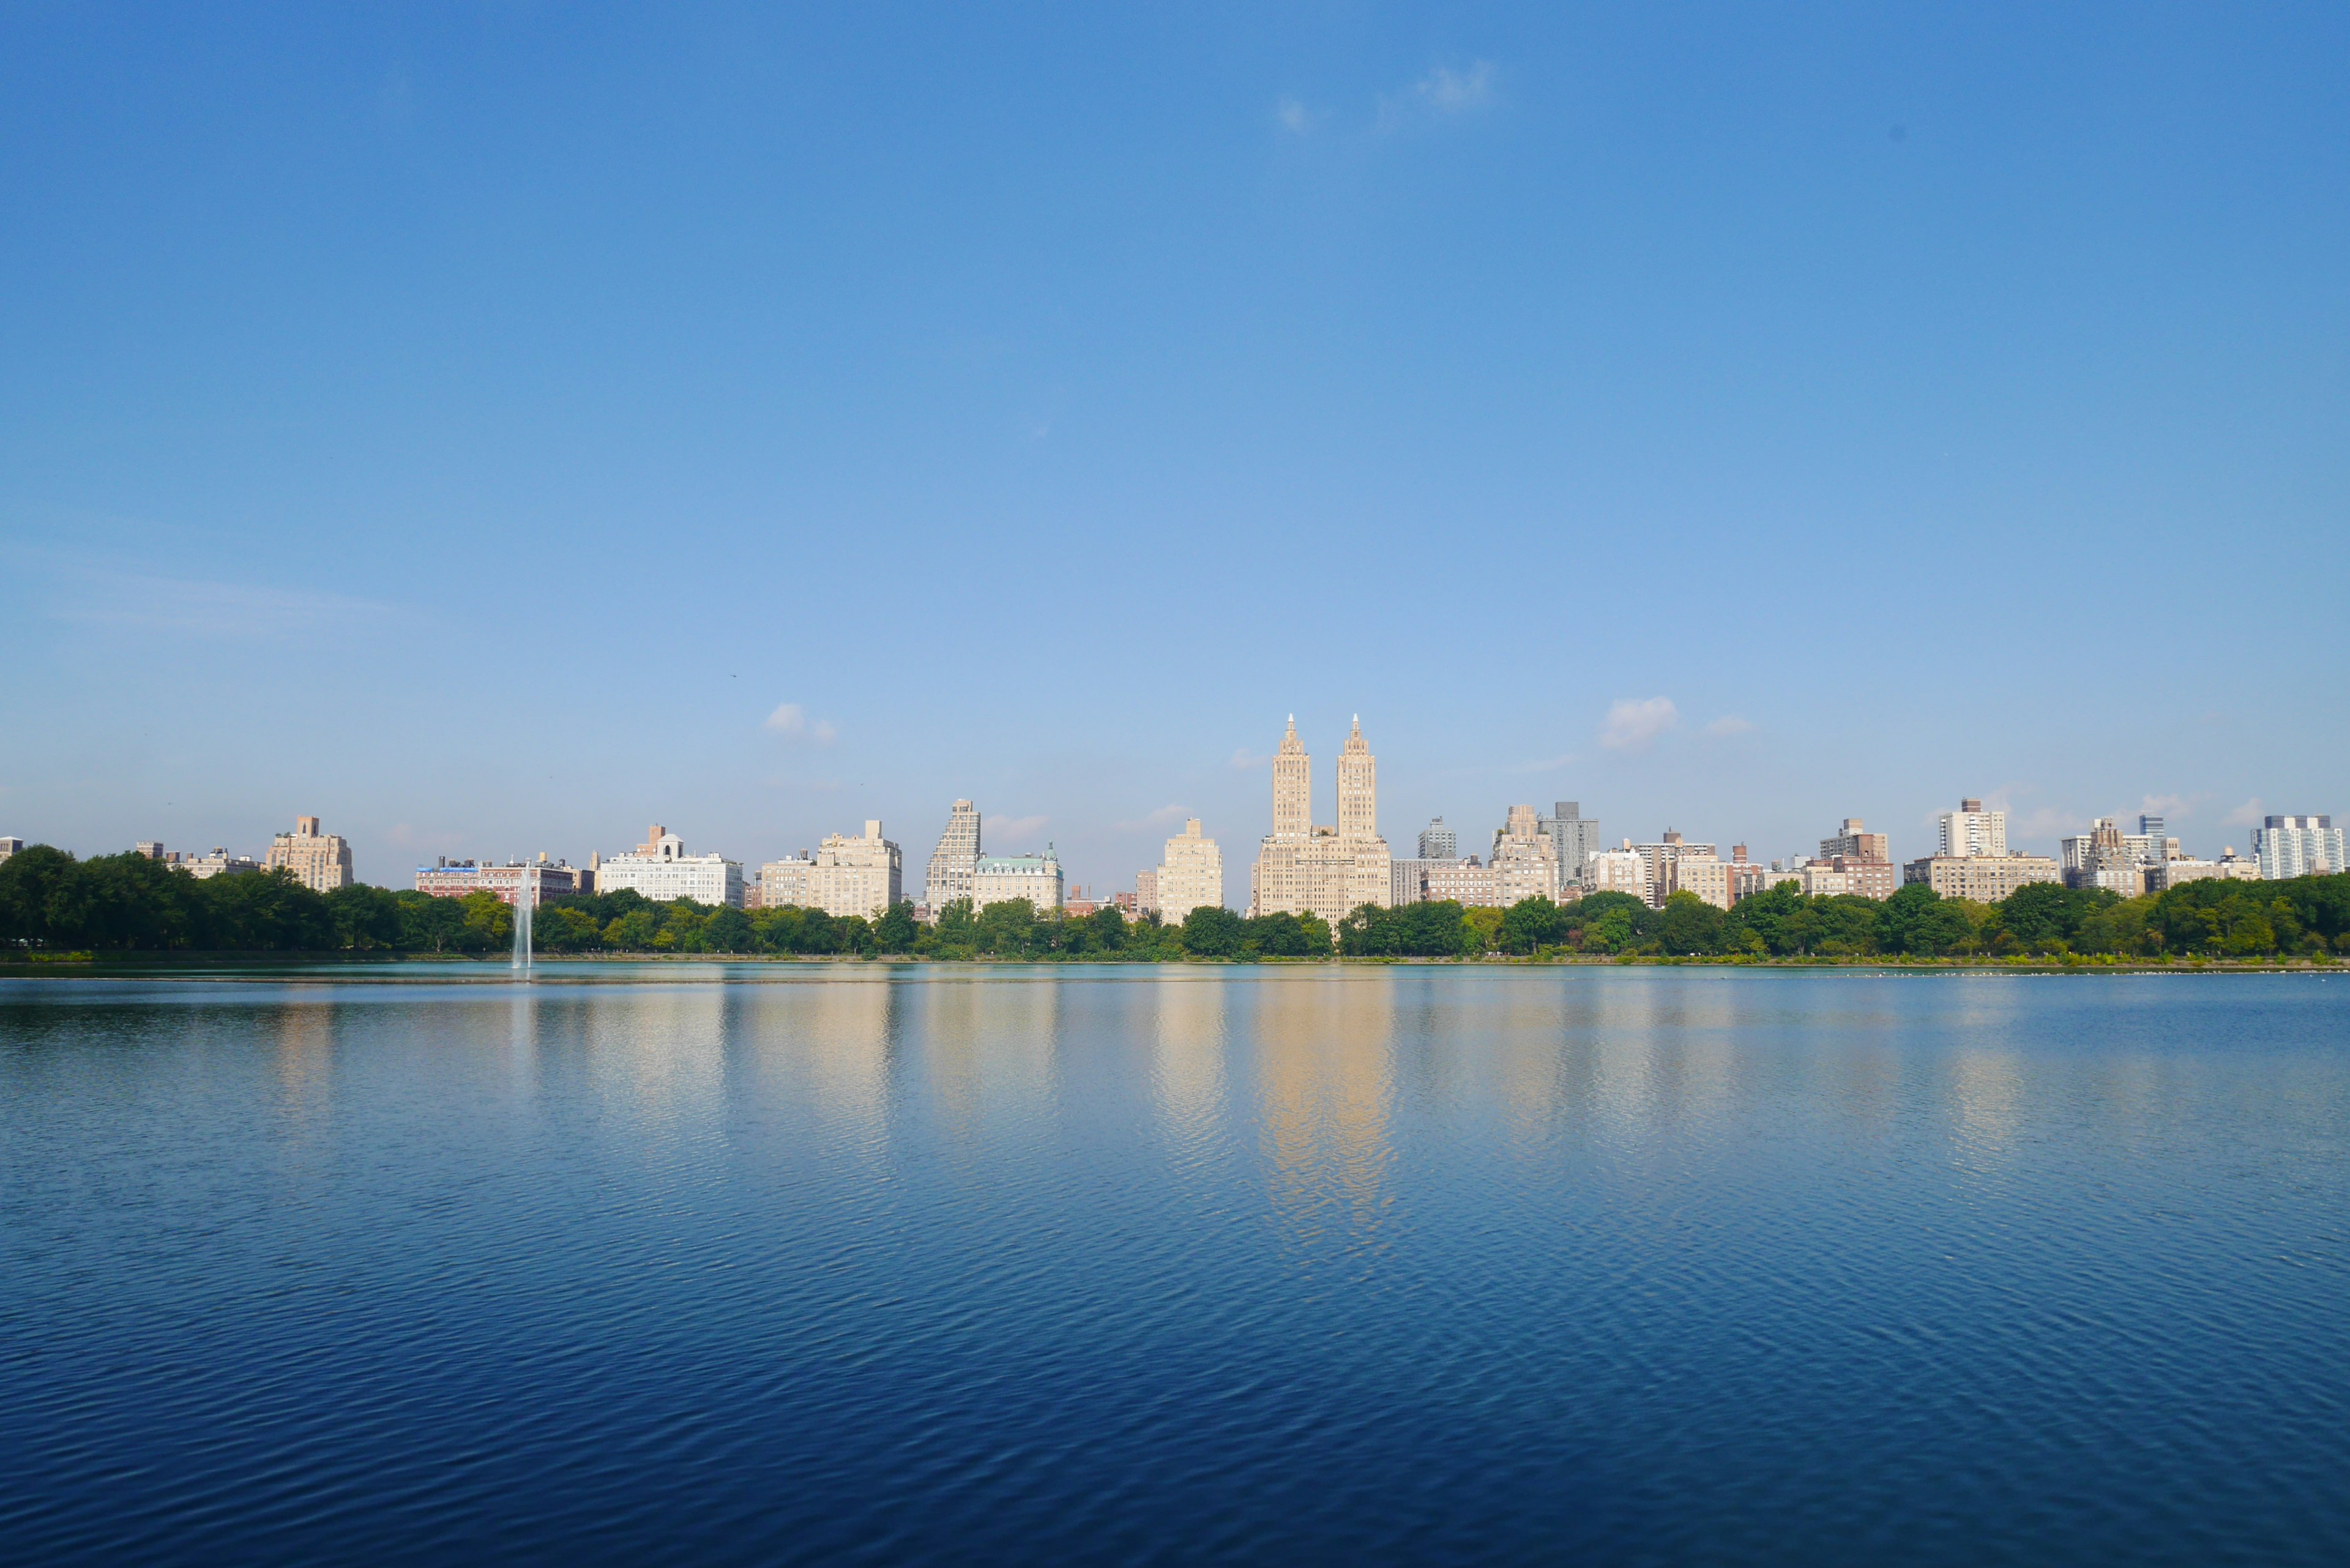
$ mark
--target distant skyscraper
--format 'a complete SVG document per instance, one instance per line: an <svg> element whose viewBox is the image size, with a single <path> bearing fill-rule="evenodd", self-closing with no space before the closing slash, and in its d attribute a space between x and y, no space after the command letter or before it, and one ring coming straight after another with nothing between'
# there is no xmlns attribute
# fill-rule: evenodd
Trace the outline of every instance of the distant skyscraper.
<svg viewBox="0 0 2350 1568"><path fill-rule="evenodd" d="M933 917L951 901L972 898L972 878L982 852L982 815L970 800L954 801L949 821L929 862L926 874L925 902Z"/></svg>
<svg viewBox="0 0 2350 1568"><path fill-rule="evenodd" d="M1581 818L1578 803L1571 801L1555 802L1554 815L1537 819L1540 830L1551 838L1557 859L1560 893L1571 886L1581 886L1585 880L1584 867L1600 849L1598 820Z"/></svg>
<svg viewBox="0 0 2350 1568"><path fill-rule="evenodd" d="M1443 817L1438 816L1418 835L1418 857L1424 860L1452 860L1458 857L1457 834L1445 824Z"/></svg>

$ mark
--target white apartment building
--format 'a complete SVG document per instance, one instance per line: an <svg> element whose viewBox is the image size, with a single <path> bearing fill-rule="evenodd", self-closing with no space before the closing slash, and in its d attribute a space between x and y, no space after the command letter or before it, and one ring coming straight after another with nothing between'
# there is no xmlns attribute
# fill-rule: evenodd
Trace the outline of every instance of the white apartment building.
<svg viewBox="0 0 2350 1568"><path fill-rule="evenodd" d="M1163 922L1179 925L1194 908L1223 906L1223 877L1220 848L1215 840L1202 836L1200 819L1188 819L1183 834L1167 839L1163 859L1157 874L1156 894Z"/></svg>
<svg viewBox="0 0 2350 1568"><path fill-rule="evenodd" d="M758 878L760 907L769 909L787 907L814 908L814 857L805 849L798 855L762 864Z"/></svg>
<svg viewBox="0 0 2350 1568"><path fill-rule="evenodd" d="M2329 815L2270 815L2252 833L2252 852L2264 879L2281 879L2307 876L2340 874L2350 867L2345 861L2345 830L2333 826Z"/></svg>
<svg viewBox="0 0 2350 1568"><path fill-rule="evenodd" d="M743 885L741 866L716 854L687 856L682 840L657 823L650 827L647 842L630 852L598 861L594 868L594 888L601 894L628 888L654 902L669 902L681 898L710 906L742 906Z"/></svg>
<svg viewBox="0 0 2350 1568"><path fill-rule="evenodd" d="M2123 835L2114 818L2097 818L2090 833L2060 838L2060 867L2064 881L2068 887L2106 888L2126 898L2138 897L2147 889L2148 871L2162 859L2163 843L2144 835Z"/></svg>
<svg viewBox="0 0 2350 1568"><path fill-rule="evenodd" d="M973 865L972 897L974 913L993 904L1025 898L1040 916L1056 913L1063 908L1065 888L1063 870L1050 844L1045 853L1005 857L980 856ZM1165 892L1162 886L1159 894L1163 902ZM1169 918L1162 908L1162 919Z"/></svg>
<svg viewBox="0 0 2350 1568"><path fill-rule="evenodd" d="M862 836L852 838L837 834L829 835L819 844L810 869L807 904L838 919L854 916L874 920L902 898L902 855L899 846L883 836L883 823L878 819L867 819Z"/></svg>
<svg viewBox="0 0 2350 1568"><path fill-rule="evenodd" d="M1981 799L1964 798L1959 811L1940 815L1938 857L2003 857L2008 854L2006 814L2002 811L1984 811Z"/></svg>
<svg viewBox="0 0 2350 1568"><path fill-rule="evenodd" d="M1586 894L1604 892L1626 893L1649 902L1652 897L1648 858L1639 854L1627 838L1620 848L1596 852L1583 867Z"/></svg>
<svg viewBox="0 0 2350 1568"><path fill-rule="evenodd" d="M22 851L26 846L24 839L13 836L0 836L0 862L4 862L14 855Z"/></svg>
<svg viewBox="0 0 2350 1568"><path fill-rule="evenodd" d="M350 846L340 836L322 834L318 816L301 816L292 833L276 835L264 860L264 869L286 869L306 887L321 893L351 885L355 881Z"/></svg>

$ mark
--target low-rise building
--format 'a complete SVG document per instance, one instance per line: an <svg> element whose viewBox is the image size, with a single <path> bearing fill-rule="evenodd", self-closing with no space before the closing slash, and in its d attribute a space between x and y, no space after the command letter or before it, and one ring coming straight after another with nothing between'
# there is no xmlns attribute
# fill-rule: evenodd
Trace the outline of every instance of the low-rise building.
<svg viewBox="0 0 2350 1568"><path fill-rule="evenodd" d="M2220 879L2252 881L2261 879L2259 863L2248 857L2238 857L2232 846L2228 846L2218 860L2206 860L2178 857L2167 859L2150 868L2147 875L2148 891L2158 893L2195 880Z"/></svg>
<svg viewBox="0 0 2350 1568"><path fill-rule="evenodd" d="M192 853L166 852L165 863L176 869L186 872L197 879L208 879L217 876L246 873L261 870L261 864L249 856L232 855L223 846L215 846L207 854L199 857Z"/></svg>
<svg viewBox="0 0 2350 1568"><path fill-rule="evenodd" d="M813 858L806 904L837 918L854 916L875 920L902 898L902 855L899 845L885 838L880 819L867 819L862 836L854 839L838 834L828 835L820 844Z"/></svg>
<svg viewBox="0 0 2350 1568"><path fill-rule="evenodd" d="M2345 861L2345 830L2334 826L2328 815L2270 815L2252 833L2252 852L2264 879L2283 879L2298 877L2339 874L2350 868L2350 861Z"/></svg>
<svg viewBox="0 0 2350 1568"><path fill-rule="evenodd" d="M13 836L0 836L0 862L4 862L14 855L22 851L26 847L24 839Z"/></svg>
<svg viewBox="0 0 2350 1568"><path fill-rule="evenodd" d="M1043 854L979 857L973 867L972 898L975 913L993 904L1025 898L1040 916L1062 910L1064 902L1063 870L1050 844Z"/></svg>
<svg viewBox="0 0 2350 1568"><path fill-rule="evenodd" d="M1223 906L1222 871L1220 850L1215 840L1201 836L1200 819L1188 819L1183 834L1169 837L1156 879L1158 904L1164 922L1179 925L1194 908Z"/></svg>
<svg viewBox="0 0 2350 1568"><path fill-rule="evenodd" d="M1997 902L2004 899L2022 888L2038 882L2062 882L2059 863L2046 857L2002 855L1933 856L1908 862L1903 868L1904 884L1925 884L1943 898L1961 898L1979 902Z"/></svg>
<svg viewBox="0 0 2350 1568"><path fill-rule="evenodd" d="M569 896L578 891L577 873L564 862L548 862L543 854L534 862L509 861L504 865L439 857L434 866L415 868L414 889L434 897L462 898L477 891L488 891L510 906L525 898L534 909L547 898Z"/></svg>
<svg viewBox="0 0 2350 1568"><path fill-rule="evenodd" d="M1431 902L1454 901L1465 907L1499 907L1495 880L1491 867L1482 866L1475 856L1446 861L1425 860L1422 882L1424 901Z"/></svg>
<svg viewBox="0 0 2350 1568"><path fill-rule="evenodd" d="M647 842L631 852L599 860L595 865L595 890L600 894L629 889L654 902L668 902L682 898L707 905L741 907L743 882L740 864L715 854L688 856L681 839L656 823L650 829Z"/></svg>

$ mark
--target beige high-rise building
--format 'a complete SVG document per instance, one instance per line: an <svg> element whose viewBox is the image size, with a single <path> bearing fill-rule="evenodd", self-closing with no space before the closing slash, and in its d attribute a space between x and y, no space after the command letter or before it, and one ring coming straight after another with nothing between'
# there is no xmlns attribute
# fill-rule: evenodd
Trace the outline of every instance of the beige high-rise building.
<svg viewBox="0 0 2350 1568"><path fill-rule="evenodd" d="M837 918L854 915L875 920L902 897L902 857L899 846L884 838L880 820L868 819L862 837L851 838L837 834L827 836L818 846L807 877L809 904Z"/></svg>
<svg viewBox="0 0 2350 1568"><path fill-rule="evenodd" d="M301 816L292 833L276 835L265 858L264 869L287 868L305 886L322 894L354 883L352 852L342 836L322 834L318 816Z"/></svg>
<svg viewBox="0 0 2350 1568"><path fill-rule="evenodd" d="M1543 830L1540 818L1531 804L1509 807L1504 826L1494 834L1489 863L1493 883L1493 895L1500 907L1507 908L1534 896L1555 900L1559 892L1557 851L1553 837Z"/></svg>
<svg viewBox="0 0 2350 1568"><path fill-rule="evenodd" d="M2002 811L1985 811L1980 799L1965 798L1959 811L1942 814L1939 819L1939 843L1936 857L1955 858L1981 857L2002 857L2008 856L2006 814Z"/></svg>
<svg viewBox="0 0 2350 1568"><path fill-rule="evenodd" d="M1163 922L1179 925L1194 908L1223 906L1223 888L1221 852L1215 840L1202 836L1201 821L1189 818L1183 833L1167 839L1163 861L1157 872L1156 893Z"/></svg>
<svg viewBox="0 0 2350 1568"><path fill-rule="evenodd" d="M1351 909L1365 904L1387 908L1392 896L1392 857L1386 841L1378 835L1376 763L1356 720L1337 763L1337 821L1335 826L1311 823L1311 761L1295 734L1294 714L1273 763L1273 832L1263 840L1252 877L1251 915L1314 913L1334 928Z"/></svg>
<svg viewBox="0 0 2350 1568"><path fill-rule="evenodd" d="M1585 865L1586 886L1589 892L1621 892L1650 901L1652 890L1648 861L1626 839L1619 849L1598 851Z"/></svg>

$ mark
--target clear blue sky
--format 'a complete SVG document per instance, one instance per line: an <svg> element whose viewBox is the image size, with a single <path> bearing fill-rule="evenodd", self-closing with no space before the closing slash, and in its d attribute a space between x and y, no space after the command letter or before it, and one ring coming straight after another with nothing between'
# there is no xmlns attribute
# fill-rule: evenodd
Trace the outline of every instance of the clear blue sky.
<svg viewBox="0 0 2350 1568"><path fill-rule="evenodd" d="M1336 750L1356 711L1380 758L1383 828L1399 846L1438 812L1480 846L1512 802L1578 798L1609 837L1683 832L1788 855L1857 814L1913 856L1961 793L2006 803L2027 843L2160 797L2191 850L2245 843L2245 810L2350 812L2344 674L2350 405L2350 9L2332 6L642 7L502 5L407 8L6 5L0 35L0 832L101 853L142 838L255 850L300 812L353 837L364 877L399 883L420 857L623 849L650 820L751 863L879 815L907 849L911 888L953 797L975 798L1004 851L1055 841L1075 880L1124 885L1186 812L1225 843L1231 901L1270 815L1264 756L1295 711L1328 815Z"/></svg>

